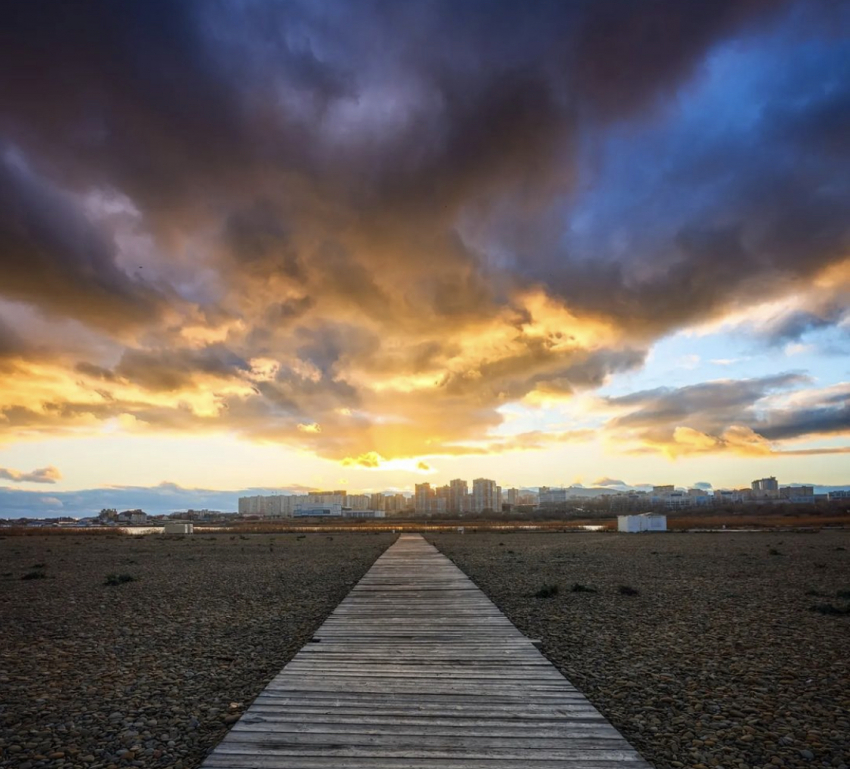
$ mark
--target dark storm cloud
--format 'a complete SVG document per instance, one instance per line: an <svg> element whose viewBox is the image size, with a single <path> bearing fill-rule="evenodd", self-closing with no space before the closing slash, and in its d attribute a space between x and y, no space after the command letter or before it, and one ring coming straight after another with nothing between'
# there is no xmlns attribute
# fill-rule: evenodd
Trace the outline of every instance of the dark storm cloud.
<svg viewBox="0 0 850 769"><path fill-rule="evenodd" d="M789 410L771 414L756 426L757 431L767 439L778 441L804 437L810 435L820 435L824 436L846 434L850 431L850 393L845 392L834 398L834 402L817 405L813 407Z"/></svg>
<svg viewBox="0 0 850 769"><path fill-rule="evenodd" d="M804 402L792 397L788 405L771 400L771 396L777 396L808 382L808 378L796 373L744 380L727 380L677 388L660 388L605 400L610 405L628 409L628 413L611 420L605 428L613 435L642 442L653 450L677 453L731 450L756 454L795 452L773 449L772 442L850 434L850 393L846 386L808 393ZM801 452L826 453L847 449L817 448Z"/></svg>
<svg viewBox="0 0 850 769"><path fill-rule="evenodd" d="M265 316L265 321L270 325L274 326L282 324L287 324L296 320L314 306L315 302L310 296L302 296L296 298L288 299L280 303L268 307Z"/></svg>
<svg viewBox="0 0 850 769"><path fill-rule="evenodd" d="M18 357L27 349L27 345L16 331L0 318L0 366L5 359Z"/></svg>
<svg viewBox="0 0 850 769"><path fill-rule="evenodd" d="M28 149L63 174L63 181L107 182L133 195L139 194L148 206L158 199L188 193L205 167L210 174L221 168L220 153L225 152L230 163L239 147L226 79L206 52L202 41L204 24L193 3L147 2L112 3L107 0L83 1L20 4L4 10L0 48L0 98L5 106L1 127Z"/></svg>
<svg viewBox="0 0 850 769"><path fill-rule="evenodd" d="M116 380L116 376L114 372L109 369L83 361L76 364L74 368L79 373L91 378L110 382Z"/></svg>
<svg viewBox="0 0 850 769"><path fill-rule="evenodd" d="M304 265L273 193L259 202L244 200L258 185L279 190L283 173L295 172L295 196L330 194L343 208L380 210L382 216L404 217L414 239L424 227L450 231L459 208L504 198L542 205L553 191L574 178L572 137L597 120L622 119L689 75L713 41L780 4L729 1L688 5L668 0L646 8L610 2L540 3L532 13L514 3L371 3L356 9L332 3L319 15L307 4L222 6L199 3L53 3L20 5L6 15L0 57L0 70L26 76L0 78L0 95L6 108L0 126L36 163L50 167L63 183L115 187L128 194L163 238L171 238L207 205L230 207L223 242L242 270L262 280L272 274L303 280ZM329 106L355 105L375 87L395 84L427 94L405 125L380 142L367 137L325 138ZM327 245L314 254L318 265L331 265L322 277L357 296L369 289L381 300L368 265L339 246ZM469 303L470 294L490 295L470 286L453 301L451 279L434 286L432 306L444 314ZM606 272L586 279L612 287Z"/></svg>
<svg viewBox="0 0 850 769"><path fill-rule="evenodd" d="M601 351L588 353L578 349L573 354L556 351L550 341L537 339L523 339L520 351L510 357L492 362L484 362L479 367L444 376L440 387L453 396L464 395L481 403L510 401L520 398L535 388L548 393L568 393L599 386L613 373L631 370L640 366L644 359L643 351Z"/></svg>
<svg viewBox="0 0 850 769"><path fill-rule="evenodd" d="M790 312L765 325L759 332L770 345L782 345L789 342L797 341L810 332L834 326L842 321L848 312L847 306L842 304L833 304L814 311L800 310Z"/></svg>
<svg viewBox="0 0 850 769"><path fill-rule="evenodd" d="M197 375L207 375L226 379L238 376L239 372L247 371L249 367L245 360L222 345L211 345L199 350L179 349L151 351L135 349L127 349L115 369L115 374L145 389L156 391L174 391L193 386Z"/></svg>
<svg viewBox="0 0 850 769"><path fill-rule="evenodd" d="M284 439L301 426L298 440L336 459L343 452L412 455L438 442L455 446L500 424L499 406L537 391L561 395L602 385L610 375L640 368L654 338L721 312L773 297L847 257L850 194L845 125L850 110L850 55L811 20L829 15L810 4L745 0L623 2L486 2L242 3L55 1L5 8L0 31L0 138L9 148L0 171L0 295L96 327L108 338L128 326L141 329L127 350L96 344L74 373L98 393L130 383L144 394L193 392L208 381L242 382L251 394L224 397L220 426ZM705 406L726 415L790 380L648 396L618 421L628 429ZM128 413L147 423L187 430L216 420L138 397L139 401L67 404L81 413ZM711 78L730 40L756 60L742 78L727 76L730 93L712 93ZM97 220L80 201L92 193L128 201L134 224ZM809 306L775 332L785 339L838 315ZM823 52L791 65L783 48L823 37ZM8 414L41 422L62 411L19 403ZM367 406L372 417L340 417L338 412ZM275 370L266 378L253 371L254 359ZM758 82L758 65L780 72ZM544 313L532 308L539 293L549 302Z"/></svg>
<svg viewBox="0 0 850 769"><path fill-rule="evenodd" d="M260 201L252 207L232 213L226 221L223 237L224 245L243 270L260 278L266 278L270 275L280 275L298 282L303 281L303 268L299 262L297 252L293 246L281 211L268 201Z"/></svg>
<svg viewBox="0 0 850 769"><path fill-rule="evenodd" d="M154 321L165 305L166 297L156 289L128 275L115 264L115 247L88 219L71 195L55 188L33 174L13 151L7 149L0 160L0 293L8 298L32 302L47 312L74 317L96 326L118 328Z"/></svg>
<svg viewBox="0 0 850 769"><path fill-rule="evenodd" d="M576 40L575 52L570 62L581 67L579 83L582 96L600 112L616 116L627 110L638 108L643 100L665 86L675 84L676 80L695 66L698 55L715 41L750 19L757 13L777 6L766 0L762 2L681 3L655 2L648 4L607 2L582 4L587 14Z"/></svg>
<svg viewBox="0 0 850 769"><path fill-rule="evenodd" d="M609 145L607 163L600 172L599 191L577 207L582 217L594 216L589 233L568 236L566 244L550 242L551 258L541 263L530 256L523 261L532 275L553 285L575 305L632 321L654 333L704 318L730 306L743 308L802 287L822 269L845 260L850 239L850 188L846 181L850 167L850 154L844 151L850 130L850 50L836 38L822 48L800 43L792 30L823 6L797 6L765 47L772 53L751 56L753 69L740 82L707 83L704 94L682 109L682 118L654 131L637 131L634 138ZM798 43L801 58L780 59L781 48ZM847 8L839 12L838 25L850 24ZM612 242L609 231L617 232L618 242ZM531 239L528 250L540 244Z"/></svg>
<svg viewBox="0 0 850 769"><path fill-rule="evenodd" d="M18 5L4 17L0 70L23 75L3 78L0 93L6 108L3 127L22 144L60 170L96 182L96 175L125 191L147 211L162 214L165 202L196 194L216 197L239 192L226 185L257 175L264 166L346 178L346 163L358 176L347 180L358 206L376 199L424 197L439 206L476 197L491 180L513 189L519 175L530 191L561 172L554 163L582 108L621 118L689 74L709 45L736 26L780 5L761 1L688 4L665 0L647 8L612 2L539 3L532 12L516 3L371 3L353 7L331 2L320 15L306 3L236 5L155 2L52 2ZM334 168L321 168L323 141L317 132L328 111L313 106L362 98L372 79L392 84L391 70L434 93L435 101L422 120L377 145L352 143L344 157L333 155Z"/></svg>
<svg viewBox="0 0 850 769"><path fill-rule="evenodd" d="M297 351L299 358L315 367L326 377L334 377L343 358L348 355L354 358L367 357L380 349L380 340L378 336L357 326L349 324L335 323L316 327L298 326L293 333L299 344Z"/></svg>
<svg viewBox="0 0 850 769"><path fill-rule="evenodd" d="M633 393L626 396L605 399L609 405L633 409L629 413L614 420L614 427L650 427L655 425L680 424L684 420L702 421L709 420L714 423L725 420L729 425L742 418L755 403L770 393L807 383L809 377L796 373L787 373L778 375L744 380L728 380L706 383L678 388L661 388Z"/></svg>

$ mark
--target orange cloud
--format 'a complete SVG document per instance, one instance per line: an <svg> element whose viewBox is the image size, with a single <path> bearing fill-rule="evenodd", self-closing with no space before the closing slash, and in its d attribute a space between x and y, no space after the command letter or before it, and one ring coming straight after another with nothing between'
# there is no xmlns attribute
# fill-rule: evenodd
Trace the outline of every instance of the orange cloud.
<svg viewBox="0 0 850 769"><path fill-rule="evenodd" d="M8 480L17 483L26 483L53 484L62 479L60 471L55 467L49 466L28 472L24 472L7 468L0 468L0 479Z"/></svg>

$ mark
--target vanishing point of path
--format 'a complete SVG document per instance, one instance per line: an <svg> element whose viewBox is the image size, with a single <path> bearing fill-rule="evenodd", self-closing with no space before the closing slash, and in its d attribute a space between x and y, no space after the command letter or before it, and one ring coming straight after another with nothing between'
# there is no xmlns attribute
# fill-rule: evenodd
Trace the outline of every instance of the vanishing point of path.
<svg viewBox="0 0 850 769"><path fill-rule="evenodd" d="M645 769L648 765L587 700L537 650L453 563L418 535L401 535L346 597L308 643L259 696L204 763L205 769L423 769L433 767L444 769L542 769L570 767L592 769Z"/></svg>

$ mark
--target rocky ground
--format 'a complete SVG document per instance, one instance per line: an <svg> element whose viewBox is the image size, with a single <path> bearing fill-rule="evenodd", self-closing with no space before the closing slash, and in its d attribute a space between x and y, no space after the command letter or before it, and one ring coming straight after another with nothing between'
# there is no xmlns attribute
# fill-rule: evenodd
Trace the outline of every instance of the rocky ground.
<svg viewBox="0 0 850 769"><path fill-rule="evenodd" d="M265 685L295 653L395 537L387 534L196 535L183 538L166 538L161 535L104 537L89 535L4 537L0 530L0 767L88 769L129 766L195 768Z"/></svg>
<svg viewBox="0 0 850 769"><path fill-rule="evenodd" d="M543 640L542 650L655 767L725 768L830 767L846 769L850 762L850 613L850 577L850 531L806 534L742 533L641 535L525 533L434 534L428 538L454 560L528 636Z"/></svg>

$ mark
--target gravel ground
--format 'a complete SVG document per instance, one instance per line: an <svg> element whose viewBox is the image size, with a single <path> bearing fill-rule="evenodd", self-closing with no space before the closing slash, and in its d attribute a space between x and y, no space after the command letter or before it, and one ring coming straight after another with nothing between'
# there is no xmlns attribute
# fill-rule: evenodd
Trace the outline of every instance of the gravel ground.
<svg viewBox="0 0 850 769"><path fill-rule="evenodd" d="M0 767L31 769L38 767L196 767L258 693L310 637L323 620L396 537L386 534L196 535L184 538L167 538L160 535L113 537L75 535L2 538L0 531ZM108 587L104 583L108 574L129 574L135 580ZM42 573L46 578L21 579L29 573Z"/></svg>
<svg viewBox="0 0 850 769"><path fill-rule="evenodd" d="M850 761L850 615L821 614L809 607L830 605L841 611L850 607L850 532L663 534L655 535L495 533L435 534L428 538L459 565L527 636L543 640L542 651L656 768L831 767L846 769ZM541 588L558 585L556 596L534 597ZM572 592L576 582L597 592ZM639 591L635 596L622 593L621 586Z"/></svg>

